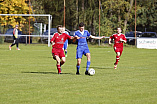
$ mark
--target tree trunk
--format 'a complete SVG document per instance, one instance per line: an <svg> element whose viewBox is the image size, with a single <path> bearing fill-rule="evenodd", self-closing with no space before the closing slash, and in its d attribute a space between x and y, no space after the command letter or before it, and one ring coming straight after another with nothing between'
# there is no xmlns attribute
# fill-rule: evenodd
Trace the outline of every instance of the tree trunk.
<svg viewBox="0 0 157 104"><path fill-rule="evenodd" d="M123 28L124 35L127 27L127 22L129 18L130 13L133 5L133 0L130 0L130 7L125 20L124 23L124 30Z"/></svg>
<svg viewBox="0 0 157 104"><path fill-rule="evenodd" d="M118 14L118 27L121 27L121 18L120 9L117 10Z"/></svg>
<svg viewBox="0 0 157 104"><path fill-rule="evenodd" d="M79 24L79 9L78 4L79 6L78 1L79 0L76 0L76 13L77 11L76 16L76 23L74 27L74 30L78 29L77 28L77 24Z"/></svg>
<svg viewBox="0 0 157 104"><path fill-rule="evenodd" d="M82 21L83 23L85 19L84 18L84 0L82 0L82 15L83 13L82 17Z"/></svg>

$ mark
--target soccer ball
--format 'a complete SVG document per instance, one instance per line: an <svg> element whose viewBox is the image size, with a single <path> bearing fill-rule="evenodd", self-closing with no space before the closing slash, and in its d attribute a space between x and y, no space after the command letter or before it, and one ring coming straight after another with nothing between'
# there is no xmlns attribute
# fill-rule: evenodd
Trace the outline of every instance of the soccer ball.
<svg viewBox="0 0 157 104"><path fill-rule="evenodd" d="M88 70L89 75L94 75L95 74L95 70L92 68Z"/></svg>

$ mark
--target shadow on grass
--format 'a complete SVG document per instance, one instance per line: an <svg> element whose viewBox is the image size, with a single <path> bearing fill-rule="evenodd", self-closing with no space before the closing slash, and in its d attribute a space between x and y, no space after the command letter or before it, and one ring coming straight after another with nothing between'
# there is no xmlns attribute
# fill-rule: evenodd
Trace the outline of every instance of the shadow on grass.
<svg viewBox="0 0 157 104"><path fill-rule="evenodd" d="M20 72L22 73L26 73L37 74L59 74L56 72ZM66 74L75 75L73 73L63 73L61 74Z"/></svg>
<svg viewBox="0 0 157 104"><path fill-rule="evenodd" d="M94 66L96 67L92 66L88 69L92 68L95 69L114 69L111 67L100 67ZM82 67L85 68L87 67Z"/></svg>

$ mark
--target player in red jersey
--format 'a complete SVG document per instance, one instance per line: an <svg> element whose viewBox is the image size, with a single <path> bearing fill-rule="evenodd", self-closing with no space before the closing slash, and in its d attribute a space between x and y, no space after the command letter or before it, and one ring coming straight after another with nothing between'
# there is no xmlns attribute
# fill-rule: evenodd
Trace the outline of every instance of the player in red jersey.
<svg viewBox="0 0 157 104"><path fill-rule="evenodd" d="M111 39L114 39L114 50L116 53L116 62L114 64L114 69L118 68L117 67L118 62L119 62L121 54L122 54L123 48L123 43L126 43L126 39L124 34L120 33L122 32L121 28L117 28L117 32L119 33L115 34L112 34L114 35L110 36L109 40L109 44L111 44Z"/></svg>
<svg viewBox="0 0 157 104"><path fill-rule="evenodd" d="M50 41L52 44L52 55L55 60L56 60L57 64L58 74L61 74L61 65L63 65L64 64L66 59L65 60L65 56L63 48L64 43L66 40L67 39L74 39L77 37L72 37L65 33L63 33L63 30L61 25L58 25L57 27L57 31L59 32L54 33L52 39L51 37L51 41Z"/></svg>

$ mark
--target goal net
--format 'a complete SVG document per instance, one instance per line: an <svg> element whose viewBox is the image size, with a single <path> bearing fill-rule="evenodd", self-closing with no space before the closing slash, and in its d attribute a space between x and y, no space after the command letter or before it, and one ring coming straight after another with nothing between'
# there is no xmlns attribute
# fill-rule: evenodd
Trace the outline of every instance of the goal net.
<svg viewBox="0 0 157 104"><path fill-rule="evenodd" d="M0 14L0 36L4 36L4 40L6 41L5 39L10 37L10 39L12 35L12 31L16 24L19 25L19 35L21 39L19 40L22 41L24 43L25 43L40 42L45 43L45 41L48 45L49 48L50 44L50 31L51 27L52 17L50 14ZM47 31L47 35L43 35L45 31ZM43 40L43 36L45 40L44 42ZM14 23L13 21L14 19ZM12 40L11 38L10 40ZM8 42L10 42L9 40Z"/></svg>

